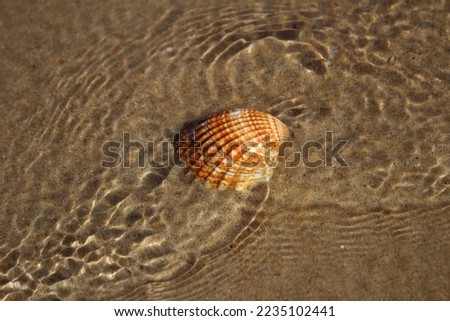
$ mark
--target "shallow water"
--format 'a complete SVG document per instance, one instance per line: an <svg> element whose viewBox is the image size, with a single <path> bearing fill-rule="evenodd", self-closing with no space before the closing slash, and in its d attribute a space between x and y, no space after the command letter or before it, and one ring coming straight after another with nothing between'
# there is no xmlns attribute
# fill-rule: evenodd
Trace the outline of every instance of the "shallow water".
<svg viewBox="0 0 450 321"><path fill-rule="evenodd" d="M0 299L107 299L296 300L377 299L449 300L450 226L450 177L449 44L448 7L443 1L434 3L389 1L357 4L352 1L311 1L253 4L198 1L134 2L31 3L3 1L0 14L1 152ZM186 122L219 110L253 107L273 114L289 126L294 147L286 150L286 161L308 141L325 142L326 132L333 132L334 141L349 140L340 153L348 164L316 167L279 165L269 183L243 191L218 191L193 180L177 167L139 167L135 152L129 167L102 168L102 145L109 141L121 141L125 132L139 142L155 141L158 158L171 154L160 148ZM323 158L323 149L311 156Z"/></svg>

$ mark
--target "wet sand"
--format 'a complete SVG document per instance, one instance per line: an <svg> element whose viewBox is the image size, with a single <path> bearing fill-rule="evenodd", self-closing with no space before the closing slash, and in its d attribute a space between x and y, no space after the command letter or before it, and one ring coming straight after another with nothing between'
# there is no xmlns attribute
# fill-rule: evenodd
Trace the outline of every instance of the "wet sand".
<svg viewBox="0 0 450 321"><path fill-rule="evenodd" d="M448 24L446 2L401 2L391 1L357 4L352 1L312 1L254 4L195 1L42 2L2 1L0 16L0 115L1 129L0 298L11 300L358 300L449 300L450 224L450 138ZM249 107L272 113L288 126L293 147L286 150L285 161L291 160L307 141L325 144L326 132L333 132L333 141L348 140L340 153L349 166L334 163L316 167L279 165L270 182L242 191L219 191L195 181L176 166L140 166L135 148L129 166L123 167L123 155L114 168L103 167L102 145L110 141L122 142L126 132L132 141L155 142L155 152L146 156L162 159L172 153L162 148L186 122L220 110ZM324 158L323 150L316 149L310 159Z"/></svg>

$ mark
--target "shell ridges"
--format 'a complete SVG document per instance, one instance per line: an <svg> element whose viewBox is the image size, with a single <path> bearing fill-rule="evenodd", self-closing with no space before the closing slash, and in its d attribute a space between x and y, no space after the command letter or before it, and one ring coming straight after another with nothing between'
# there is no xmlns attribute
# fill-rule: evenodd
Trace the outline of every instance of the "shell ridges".
<svg viewBox="0 0 450 321"><path fill-rule="evenodd" d="M254 109L238 109L236 110L217 112L205 118L186 124L179 133L179 140L176 144L176 151L180 159L191 173L199 180L203 181L209 186L215 186L221 188L234 188L239 190L260 182L265 182L269 180L278 161L279 148L282 141L286 140L289 134L288 128L279 120L270 114Z"/></svg>

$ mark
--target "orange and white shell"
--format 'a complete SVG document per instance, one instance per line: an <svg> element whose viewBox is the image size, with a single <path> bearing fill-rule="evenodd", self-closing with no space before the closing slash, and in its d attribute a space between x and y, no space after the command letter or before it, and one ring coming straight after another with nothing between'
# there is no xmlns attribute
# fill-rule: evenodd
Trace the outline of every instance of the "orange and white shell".
<svg viewBox="0 0 450 321"><path fill-rule="evenodd" d="M222 111L185 125L175 140L176 152L179 158L190 172L195 175L197 180L204 181L207 185L222 188L232 187L239 190L257 183L269 180L279 160L278 156L280 144L287 139L289 132L285 124L270 114L261 111L250 109L240 109L232 111Z"/></svg>

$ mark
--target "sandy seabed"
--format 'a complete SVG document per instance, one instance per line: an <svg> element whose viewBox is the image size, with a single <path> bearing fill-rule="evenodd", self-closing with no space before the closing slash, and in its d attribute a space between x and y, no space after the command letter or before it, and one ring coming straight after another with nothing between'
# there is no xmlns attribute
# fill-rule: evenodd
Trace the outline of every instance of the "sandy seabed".
<svg viewBox="0 0 450 321"><path fill-rule="evenodd" d="M0 298L11 300L141 300L449 300L450 224L450 85L448 4L443 1L345 1L251 2L169 1L2 1L0 15L0 117L1 129ZM218 191L192 179L176 166L138 166L137 153L132 153L130 166L123 167L123 156L113 168L102 167L102 146L109 141L121 142L126 132L133 141L154 142L156 149L149 159L171 156L163 147L185 122L220 110L252 107L279 117L289 128L292 146L284 155L287 161L309 141L325 144L326 132L332 132L335 141L348 140L340 153L349 166L288 166L282 161L269 182L241 191ZM323 150L317 150L311 158L324 158Z"/></svg>

